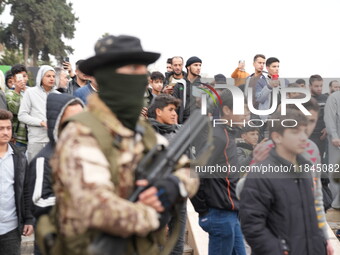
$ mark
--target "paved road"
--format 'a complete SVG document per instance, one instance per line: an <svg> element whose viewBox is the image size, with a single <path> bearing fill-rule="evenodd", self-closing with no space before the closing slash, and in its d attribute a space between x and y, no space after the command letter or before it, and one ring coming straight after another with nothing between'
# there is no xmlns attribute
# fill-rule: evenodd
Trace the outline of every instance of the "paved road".
<svg viewBox="0 0 340 255"><path fill-rule="evenodd" d="M334 232L338 229L340 229L340 210L329 209L326 215L327 220L329 225ZM34 238L33 235L30 237L23 237L22 242L22 250L21 255L33 255L33 242ZM249 254L249 249L248 252L247 254Z"/></svg>
<svg viewBox="0 0 340 255"><path fill-rule="evenodd" d="M33 249L34 235L29 236L31 237L22 237L21 254L22 255L33 255Z"/></svg>
<svg viewBox="0 0 340 255"><path fill-rule="evenodd" d="M326 215L327 221L333 231L337 230L335 229L340 229L340 210L330 209L329 208Z"/></svg>

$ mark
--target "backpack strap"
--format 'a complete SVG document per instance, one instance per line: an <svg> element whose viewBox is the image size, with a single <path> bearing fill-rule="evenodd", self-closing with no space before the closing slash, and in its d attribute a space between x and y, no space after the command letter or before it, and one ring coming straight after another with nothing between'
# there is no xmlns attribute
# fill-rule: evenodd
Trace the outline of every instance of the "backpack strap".
<svg viewBox="0 0 340 255"><path fill-rule="evenodd" d="M74 121L79 123L90 128L92 134L95 138L101 150L105 156L109 163L110 167L111 175L111 179L116 186L119 181L119 177L117 173L118 171L118 167L115 159L117 155L115 148L119 150L120 144L120 140L121 140L120 136L110 133L107 127L102 123L99 120L93 113L89 112L82 112L68 119L65 125L70 122Z"/></svg>

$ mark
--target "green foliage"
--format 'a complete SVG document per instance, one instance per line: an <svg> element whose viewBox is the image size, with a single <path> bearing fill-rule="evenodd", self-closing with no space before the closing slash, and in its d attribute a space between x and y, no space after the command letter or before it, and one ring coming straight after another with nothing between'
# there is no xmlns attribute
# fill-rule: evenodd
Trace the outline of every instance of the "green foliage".
<svg viewBox="0 0 340 255"><path fill-rule="evenodd" d="M10 27L10 25L6 27L5 26L4 24L0 24L0 43L1 43L8 49L16 50L20 48L20 46L16 36L15 37L11 31Z"/></svg>
<svg viewBox="0 0 340 255"><path fill-rule="evenodd" d="M37 66L39 58L45 63L50 61L49 55L53 55L58 59L70 54L74 51L72 48L64 43L64 39L70 39L74 38L75 24L78 20L73 12L73 8L71 3L67 3L66 0L8 0L8 3L11 4L11 14L13 17L13 22L0 33L0 42L2 42L9 48L22 48L26 64L29 56L32 56L33 64Z"/></svg>
<svg viewBox="0 0 340 255"><path fill-rule="evenodd" d="M3 12L7 3L7 1L5 0L0 0L0 14Z"/></svg>
<svg viewBox="0 0 340 255"><path fill-rule="evenodd" d="M34 78L35 78L34 74L30 71L28 71L28 76L29 78L27 83L29 87L33 87L35 85L35 81Z"/></svg>
<svg viewBox="0 0 340 255"><path fill-rule="evenodd" d="M44 65L48 65L53 66L52 62L49 60L39 60L38 62L38 66Z"/></svg>
<svg viewBox="0 0 340 255"><path fill-rule="evenodd" d="M4 50L4 54L0 59L0 65L7 65L12 66L16 64L23 64L24 62L24 58L22 52L18 50L10 49L12 50L6 49Z"/></svg>
<svg viewBox="0 0 340 255"><path fill-rule="evenodd" d="M110 35L107 31L106 34L105 32L102 36L102 38L104 38Z"/></svg>

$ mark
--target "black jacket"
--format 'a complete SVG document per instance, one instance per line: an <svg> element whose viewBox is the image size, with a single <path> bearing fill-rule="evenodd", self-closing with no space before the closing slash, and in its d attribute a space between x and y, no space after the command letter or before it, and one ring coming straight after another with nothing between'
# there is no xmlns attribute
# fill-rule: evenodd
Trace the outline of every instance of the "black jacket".
<svg viewBox="0 0 340 255"><path fill-rule="evenodd" d="M19 148L12 144L9 144L13 150L14 175L14 187L15 199L16 211L18 219L18 224L21 234L24 225L33 225L33 217L30 210L30 200L29 185L27 160L23 151L22 152Z"/></svg>
<svg viewBox="0 0 340 255"><path fill-rule="evenodd" d="M30 163L29 167L30 179L30 185L31 189L30 191L33 204L32 209L33 215L37 218L43 214L47 214L55 203L55 197L52 188L52 170L49 162L54 152L56 142L58 138L59 127L61 118L65 110L72 102L76 101L83 105L82 101L78 98L76 98L68 94L59 94L51 93L48 97L46 111L48 131L49 142L36 156Z"/></svg>
<svg viewBox="0 0 340 255"><path fill-rule="evenodd" d="M8 109L7 106L5 93L0 89L0 109L8 110L6 109Z"/></svg>
<svg viewBox="0 0 340 255"><path fill-rule="evenodd" d="M185 77L186 84L181 83L177 83L174 88L173 92L173 96L181 100L181 104L177 109L178 118L178 122L179 124L183 124L189 117L190 116L190 112L194 110L196 107L196 102L195 98L192 94L192 86L196 86L200 85L200 77L199 77L193 82L195 83L190 83L190 81L186 78ZM184 105L184 97L186 98L185 103L185 108ZM185 90L185 94L184 96L184 92Z"/></svg>
<svg viewBox="0 0 340 255"><path fill-rule="evenodd" d="M316 99L319 105L320 109L319 111L317 123L314 130L313 131L313 135L315 135L318 137L322 136L321 135L321 131L325 128L324 115L324 109L326 102L328 98L327 95L323 94L319 95L312 95L313 98Z"/></svg>
<svg viewBox="0 0 340 255"><path fill-rule="evenodd" d="M240 166L249 166L251 161L252 161L253 155L253 146L247 143L243 142L239 142L238 144L237 142L237 149L238 161Z"/></svg>
<svg viewBox="0 0 340 255"><path fill-rule="evenodd" d="M174 73L173 71L171 72L166 72L165 75L165 80L163 86L164 87L172 83ZM183 71L182 72L183 77L186 77L187 75L187 73Z"/></svg>
<svg viewBox="0 0 340 255"><path fill-rule="evenodd" d="M246 179L244 187L241 193L240 208L241 227L244 235L248 243L252 249L252 254L261 255L282 255L286 245L289 250L289 255L321 255L326 254L325 243L321 231L318 227L314 201L312 177L307 173L297 173L292 171L285 173L281 171L270 178L266 175L262 175L259 173L249 173ZM255 165L258 166L284 166L288 167L293 164L278 156L275 150L271 150L269 157L265 160ZM298 155L298 164L311 164L302 157Z"/></svg>
<svg viewBox="0 0 340 255"><path fill-rule="evenodd" d="M68 86L66 92L72 95L74 95L74 92L78 89L82 87L77 83L76 76L75 76L69 81ZM85 85L83 86L85 86L89 83L91 82L89 81L87 81ZM65 91L60 91L61 93L65 93Z"/></svg>
<svg viewBox="0 0 340 255"><path fill-rule="evenodd" d="M215 173L212 175L208 173L205 175L201 175L201 181L199 189L197 193L191 200L196 212L203 214L208 212L209 208L214 208L235 211L239 210L239 202L235 194L236 184L239 179L239 173L231 172L231 171L227 173L223 172L219 174ZM235 140L235 130L226 125L217 125L213 129L214 145L214 149L210 157L206 166L227 166L229 165L234 167L238 170L239 168L237 158L237 154ZM212 178L213 175L216 178Z"/></svg>
<svg viewBox="0 0 340 255"><path fill-rule="evenodd" d="M175 136L178 131L180 127L180 125L176 125L176 124L173 125L163 124L157 121L153 118L149 118L148 120L157 133L158 133L164 136L169 142Z"/></svg>

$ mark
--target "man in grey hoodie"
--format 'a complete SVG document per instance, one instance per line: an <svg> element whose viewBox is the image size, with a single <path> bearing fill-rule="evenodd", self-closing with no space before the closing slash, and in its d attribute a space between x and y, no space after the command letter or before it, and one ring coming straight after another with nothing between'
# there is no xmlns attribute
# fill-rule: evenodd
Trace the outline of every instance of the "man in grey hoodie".
<svg viewBox="0 0 340 255"><path fill-rule="evenodd" d="M47 135L46 114L46 107L47 95L51 93L58 93L55 88L55 71L52 67L47 65L42 65L39 70L36 79L36 85L34 88L28 89L25 93L22 101L20 107L18 115L19 121L25 123L28 128L28 147L27 151L28 155L28 161L30 162L37 153L47 144L49 140Z"/></svg>
<svg viewBox="0 0 340 255"><path fill-rule="evenodd" d="M329 96L326 102L324 113L324 120L328 136L329 167L333 167L333 169L329 168L329 172L334 174L337 171L339 171L340 157L340 91L336 91ZM333 195L334 199L332 205L333 208L340 209L340 188L339 184L331 183L331 188Z"/></svg>

